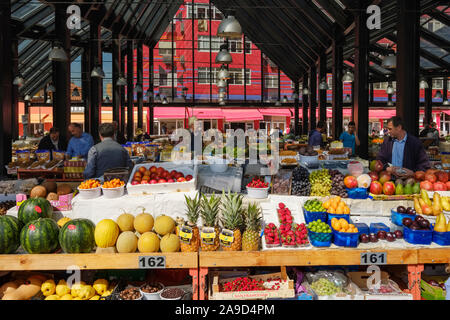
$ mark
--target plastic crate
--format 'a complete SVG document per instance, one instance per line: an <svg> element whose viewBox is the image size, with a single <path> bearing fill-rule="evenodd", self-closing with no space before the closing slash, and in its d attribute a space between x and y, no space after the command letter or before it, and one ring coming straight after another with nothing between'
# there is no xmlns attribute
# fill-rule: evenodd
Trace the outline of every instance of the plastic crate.
<svg viewBox="0 0 450 320"><path fill-rule="evenodd" d="M369 233L373 233L377 234L378 232L379 231L384 230L382 231L390 232L390 228L386 225L383 223L371 223L369 229Z"/></svg>
<svg viewBox="0 0 450 320"><path fill-rule="evenodd" d="M404 227L404 238L406 242L413 244L420 244L427 245L431 244L431 243L433 239L433 231L431 228L428 230L412 230L408 227Z"/></svg>
<svg viewBox="0 0 450 320"><path fill-rule="evenodd" d="M391 209L391 222L398 226L403 226L402 220L405 218L411 218L414 222L416 215L412 215L404 213L399 213L393 209Z"/></svg>
<svg viewBox="0 0 450 320"><path fill-rule="evenodd" d="M365 223L357 223L353 225L355 225L355 226L358 230L360 235L363 234L367 234L367 236L370 232L369 226Z"/></svg>
<svg viewBox="0 0 450 320"><path fill-rule="evenodd" d="M348 194L348 198L353 199L367 199L369 196L368 189L364 188L358 188L350 189L346 188L346 190Z"/></svg>
<svg viewBox="0 0 450 320"><path fill-rule="evenodd" d="M450 232L439 232L433 231L432 237L432 241L440 245L445 246L450 245Z"/></svg>
<svg viewBox="0 0 450 320"><path fill-rule="evenodd" d="M333 230L333 236L334 240L333 243L338 246L343 247L357 247L359 243L359 233L346 233L340 232Z"/></svg>
<svg viewBox="0 0 450 320"><path fill-rule="evenodd" d="M331 222L332 218L337 218L338 220L342 218L346 220L349 223L351 223L350 219L350 215L348 214L332 214L328 213L328 219L327 223L331 225Z"/></svg>
<svg viewBox="0 0 450 320"><path fill-rule="evenodd" d="M312 212L308 211L303 207L302 209L304 213L305 221L307 224L309 223L320 219L323 222L327 222L327 213L326 211L322 212Z"/></svg>
<svg viewBox="0 0 450 320"><path fill-rule="evenodd" d="M318 247L327 247L331 246L333 233L319 233L308 230L308 234L310 242L313 246Z"/></svg>

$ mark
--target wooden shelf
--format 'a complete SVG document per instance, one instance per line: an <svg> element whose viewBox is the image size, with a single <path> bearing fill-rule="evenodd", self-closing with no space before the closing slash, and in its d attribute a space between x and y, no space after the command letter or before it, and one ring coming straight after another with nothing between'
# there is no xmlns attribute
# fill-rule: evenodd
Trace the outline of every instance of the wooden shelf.
<svg viewBox="0 0 450 320"><path fill-rule="evenodd" d="M333 265L359 265L361 260L361 253L366 252L387 252L387 263L392 265L401 264L405 265L418 263L418 255L416 249L376 249L372 250L350 249L313 249L309 250L286 250L272 251L250 252L199 252L199 263L200 267L240 267L263 266L298 266ZM450 250L448 250L446 255L450 254Z"/></svg>
<svg viewBox="0 0 450 320"><path fill-rule="evenodd" d="M198 255L195 251L194 253L150 253L144 254L140 253L118 254L29 254L19 255L15 254L7 255L0 255L0 271L40 270L65 270L70 266L76 265L81 269L139 269L139 263L138 261L140 256L166 256L166 268L198 268Z"/></svg>
<svg viewBox="0 0 450 320"><path fill-rule="evenodd" d="M450 263L450 249L446 248L438 248L434 249L418 249L418 263L421 264L431 264Z"/></svg>

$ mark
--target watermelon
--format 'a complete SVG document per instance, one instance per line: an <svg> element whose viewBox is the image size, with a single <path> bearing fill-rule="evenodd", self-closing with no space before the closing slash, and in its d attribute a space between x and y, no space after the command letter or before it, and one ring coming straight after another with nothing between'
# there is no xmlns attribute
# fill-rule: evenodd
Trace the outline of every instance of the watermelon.
<svg viewBox="0 0 450 320"><path fill-rule="evenodd" d="M59 235L59 242L64 252L69 253L90 253L94 249L95 245L95 237L94 239L95 226L93 222L87 219L75 219L67 222L64 225L61 229Z"/></svg>
<svg viewBox="0 0 450 320"><path fill-rule="evenodd" d="M43 198L29 198L22 203L18 211L18 218L24 225L34 220L41 218L52 218L53 210L52 206L49 201Z"/></svg>
<svg viewBox="0 0 450 320"><path fill-rule="evenodd" d="M0 216L0 254L8 254L13 253L17 250L20 245L20 232L23 225L16 217L8 215Z"/></svg>
<svg viewBox="0 0 450 320"><path fill-rule="evenodd" d="M35 220L28 223L22 228L20 235L20 243L25 251L31 254L50 253L54 252L59 246L58 238L59 232L59 228L57 224L54 220L47 218L40 218L42 219Z"/></svg>

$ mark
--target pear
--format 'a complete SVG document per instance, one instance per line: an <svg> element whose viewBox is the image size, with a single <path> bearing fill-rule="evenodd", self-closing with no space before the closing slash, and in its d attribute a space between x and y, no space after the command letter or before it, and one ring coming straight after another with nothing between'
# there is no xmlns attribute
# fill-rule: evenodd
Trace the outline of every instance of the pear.
<svg viewBox="0 0 450 320"><path fill-rule="evenodd" d="M446 232L447 230L447 224L446 219L443 213L441 213L436 220L436 225L435 223L434 231L439 232Z"/></svg>
<svg viewBox="0 0 450 320"><path fill-rule="evenodd" d="M436 192L435 192L433 197L433 201L432 205L433 215L436 216L440 215L443 212L442 209L440 201L440 195Z"/></svg>
<svg viewBox="0 0 450 320"><path fill-rule="evenodd" d="M448 211L450 211L450 204L448 200L448 197L441 197L441 205L443 209L443 210Z"/></svg>
<svg viewBox="0 0 450 320"><path fill-rule="evenodd" d="M420 191L421 197L426 204L430 206L432 205L432 203L430 199L426 190L425 189L421 189L421 193Z"/></svg>
<svg viewBox="0 0 450 320"><path fill-rule="evenodd" d="M420 202L419 203L419 198L415 196L414 197L414 209L415 209L417 214L423 214L423 213Z"/></svg>
<svg viewBox="0 0 450 320"><path fill-rule="evenodd" d="M450 219L447 226L447 232L450 232Z"/></svg>
<svg viewBox="0 0 450 320"><path fill-rule="evenodd" d="M398 183L395 190L395 195L403 195L404 193L404 189L402 184L400 183Z"/></svg>
<svg viewBox="0 0 450 320"><path fill-rule="evenodd" d="M423 214L428 215L433 215L433 211L432 207L431 207L427 204L423 204L422 207Z"/></svg>

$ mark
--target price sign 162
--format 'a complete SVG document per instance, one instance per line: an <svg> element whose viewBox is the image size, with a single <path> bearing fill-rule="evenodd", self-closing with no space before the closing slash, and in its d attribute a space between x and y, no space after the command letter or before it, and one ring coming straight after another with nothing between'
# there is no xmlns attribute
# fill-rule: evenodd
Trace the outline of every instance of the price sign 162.
<svg viewBox="0 0 450 320"><path fill-rule="evenodd" d="M139 268L142 269L165 269L166 267L166 257L164 256L139 256Z"/></svg>
<svg viewBox="0 0 450 320"><path fill-rule="evenodd" d="M360 264L363 265L385 265L387 262L387 253L385 252L375 252L377 253L369 252L365 252L361 253L361 260Z"/></svg>

